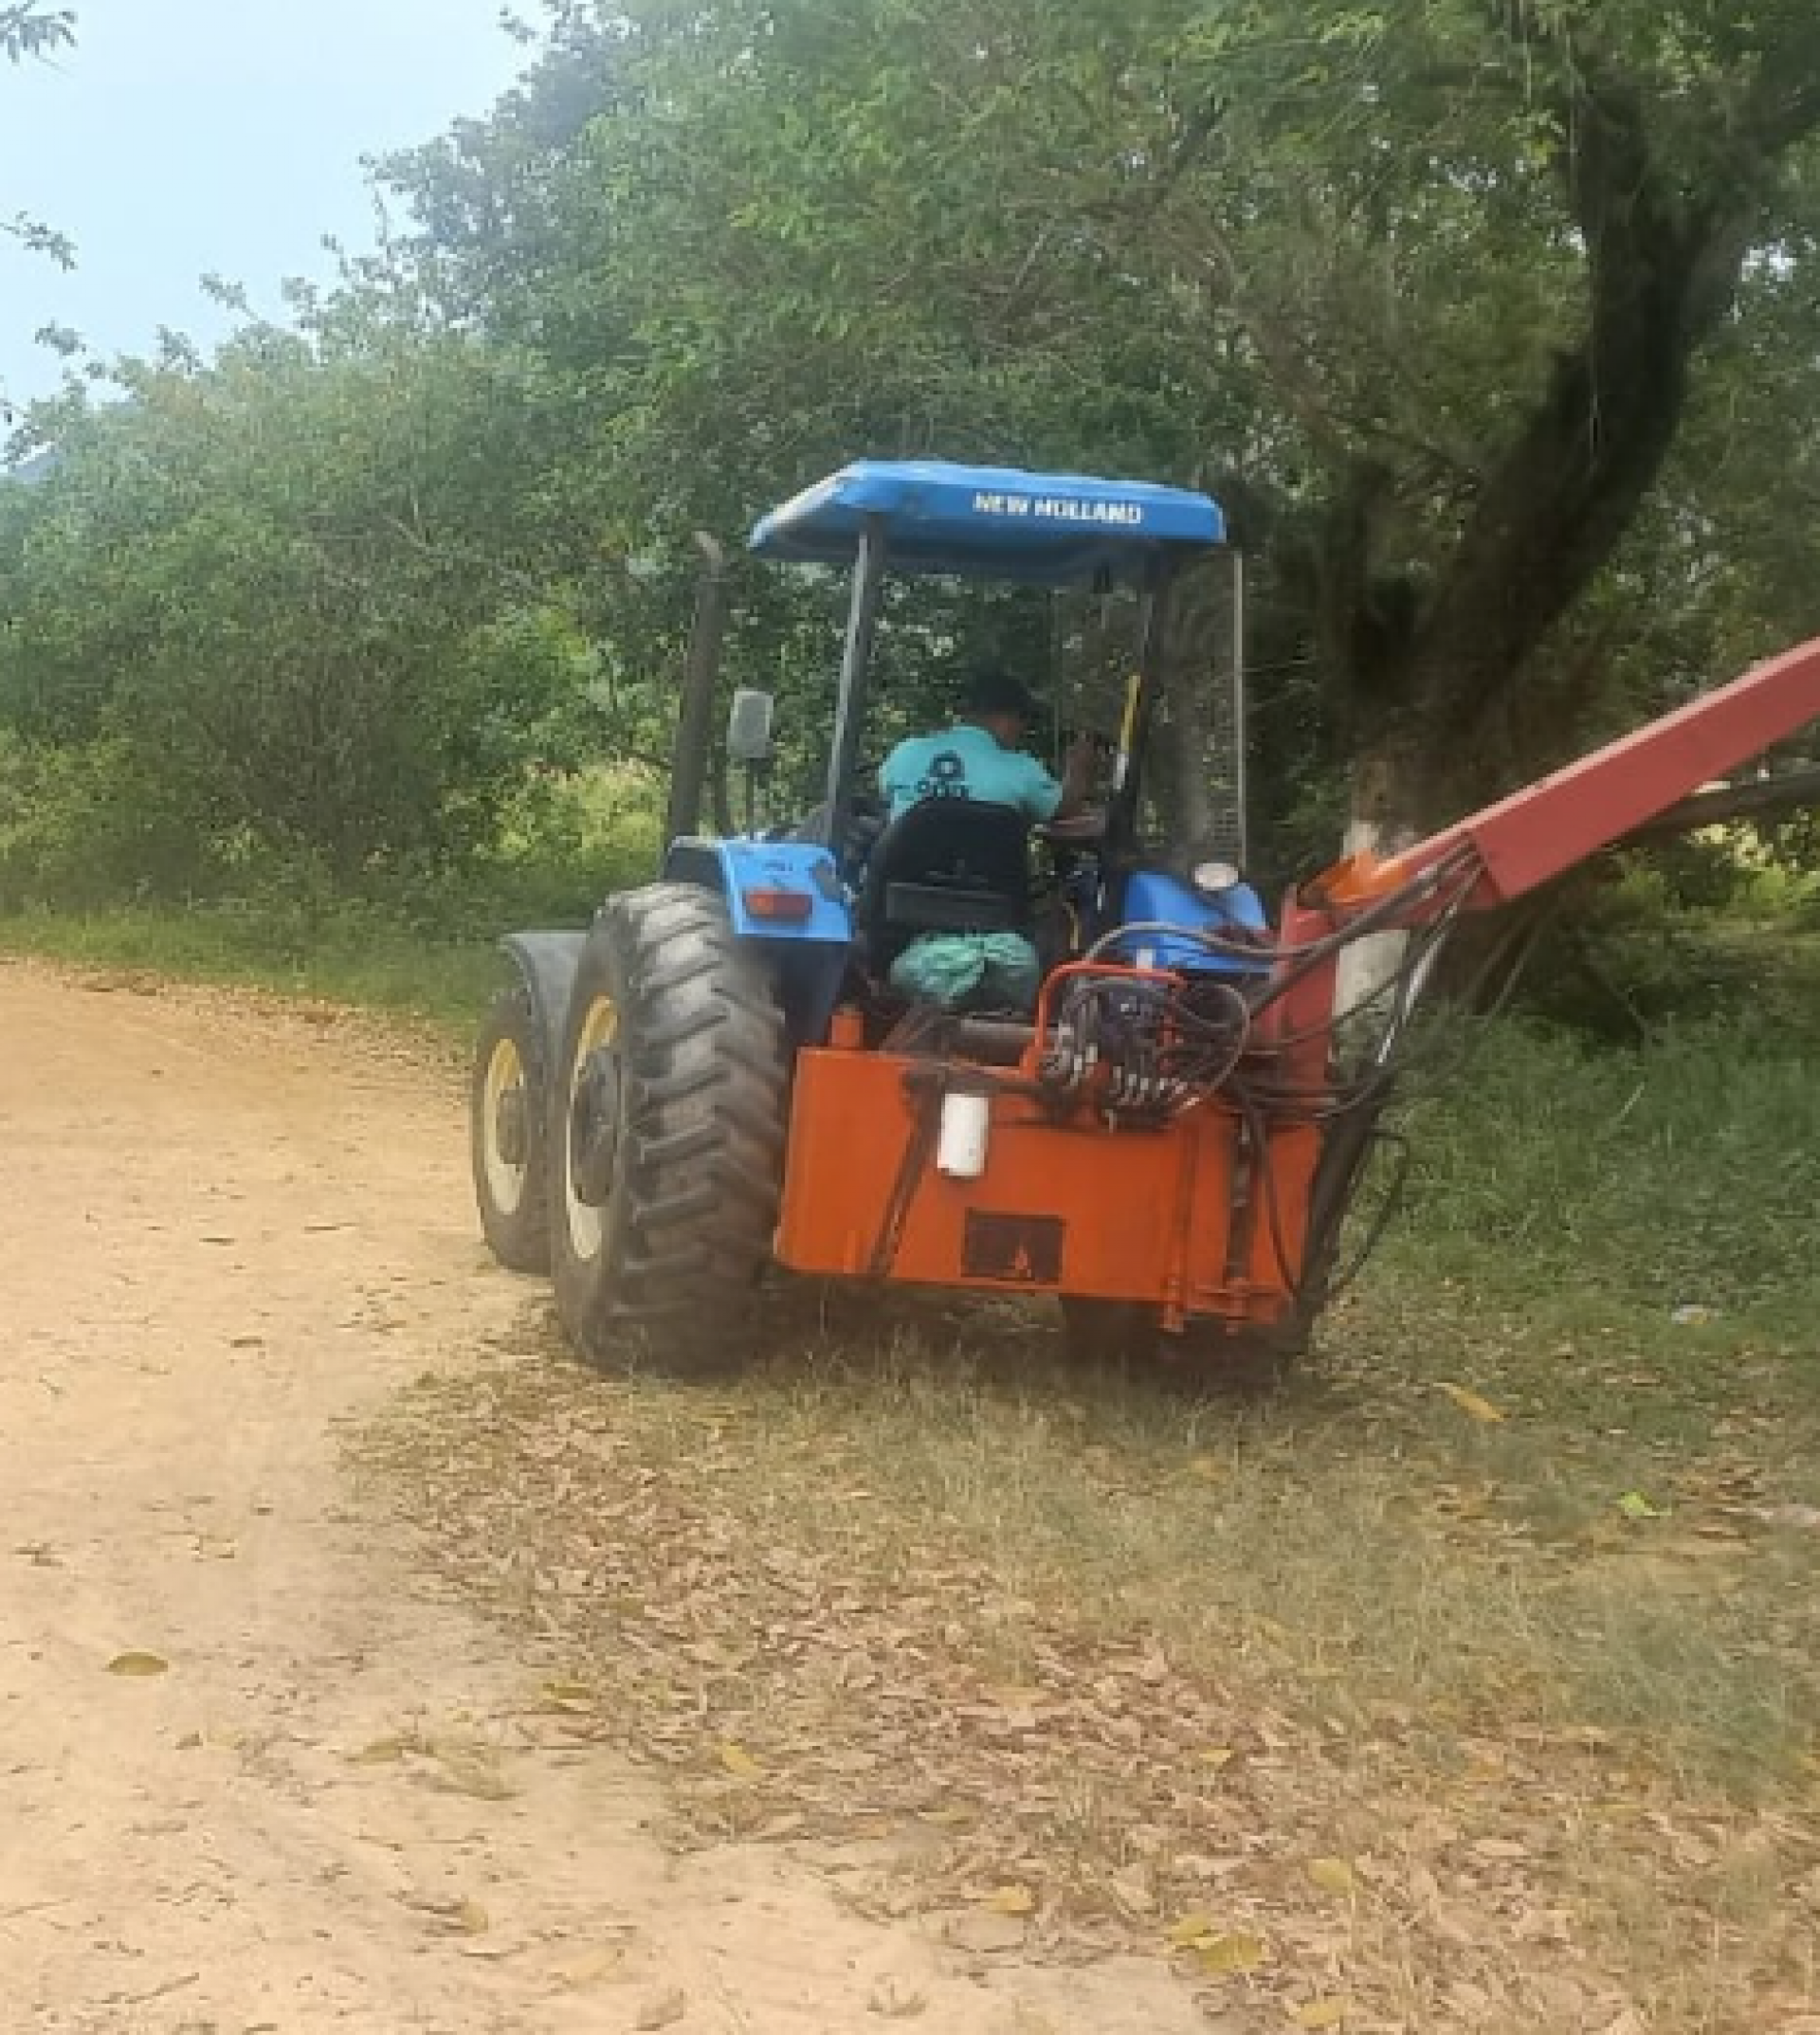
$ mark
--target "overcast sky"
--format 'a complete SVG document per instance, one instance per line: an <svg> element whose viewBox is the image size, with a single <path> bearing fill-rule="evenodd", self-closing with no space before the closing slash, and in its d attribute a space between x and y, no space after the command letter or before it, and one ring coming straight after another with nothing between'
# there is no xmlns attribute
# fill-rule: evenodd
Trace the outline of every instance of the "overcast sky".
<svg viewBox="0 0 1820 2035"><path fill-rule="evenodd" d="M518 72L525 55L499 27L500 0L68 0L78 14L80 43L51 64L0 69L0 216L29 211L77 242L80 268L66 276L0 236L0 388L15 399L54 390L62 368L31 336L44 324L70 326L105 353L144 351L163 324L209 340L222 336L224 318L196 286L205 272L244 282L261 311L280 312L276 286L286 275L329 275L325 232L360 246L371 241L373 213L362 181L361 157L430 137L459 115L482 113Z"/></svg>

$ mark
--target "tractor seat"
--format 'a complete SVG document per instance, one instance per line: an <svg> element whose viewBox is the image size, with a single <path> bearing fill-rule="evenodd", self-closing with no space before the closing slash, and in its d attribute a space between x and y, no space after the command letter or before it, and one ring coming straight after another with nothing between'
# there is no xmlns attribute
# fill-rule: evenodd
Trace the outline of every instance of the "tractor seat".
<svg viewBox="0 0 1820 2035"><path fill-rule="evenodd" d="M858 928L872 968L883 975L910 942L928 933L1028 933L1031 921L1028 823L1014 808L963 799L930 799L909 809L885 828L871 851L859 901Z"/></svg>

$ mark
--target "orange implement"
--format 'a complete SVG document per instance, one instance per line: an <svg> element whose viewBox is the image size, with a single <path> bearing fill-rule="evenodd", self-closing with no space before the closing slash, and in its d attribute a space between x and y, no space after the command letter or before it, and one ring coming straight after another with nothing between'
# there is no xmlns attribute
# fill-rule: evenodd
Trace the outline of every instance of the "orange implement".
<svg viewBox="0 0 1820 2035"><path fill-rule="evenodd" d="M1273 1127L1263 1154L1250 1153L1243 1119L1216 1099L1155 1128L1111 1130L1085 1112L1059 1119L1034 1097L979 1068L881 1053L810 1049L798 1057L777 1256L792 1270L958 1287L1051 1293L1158 1304L1171 1320L1201 1316L1270 1323L1287 1311L1305 1247L1305 1218L1320 1134L1309 1124ZM976 1178L951 1178L938 1172L937 1151L944 1081L959 1092L989 1095L985 1165Z"/></svg>

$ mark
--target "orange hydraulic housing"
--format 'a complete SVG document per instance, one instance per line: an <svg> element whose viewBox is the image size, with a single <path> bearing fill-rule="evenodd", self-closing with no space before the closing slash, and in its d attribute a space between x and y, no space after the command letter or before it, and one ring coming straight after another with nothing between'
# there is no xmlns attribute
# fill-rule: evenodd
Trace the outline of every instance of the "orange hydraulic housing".
<svg viewBox="0 0 1820 2035"><path fill-rule="evenodd" d="M1195 1317L1223 1320L1234 1328L1275 1323L1290 1310L1302 1268L1320 1133L1312 1123L1271 1125L1256 1152L1242 1117L1214 1097L1156 1126L1113 1121L1083 1100L1065 1115L1017 1076L863 1048L839 1023L831 1045L799 1054L776 1255L792 1270L953 1287L1152 1303L1172 1329ZM983 1167L974 1178L952 1177L937 1163L938 1118L947 1095L981 1095L989 1111Z"/></svg>

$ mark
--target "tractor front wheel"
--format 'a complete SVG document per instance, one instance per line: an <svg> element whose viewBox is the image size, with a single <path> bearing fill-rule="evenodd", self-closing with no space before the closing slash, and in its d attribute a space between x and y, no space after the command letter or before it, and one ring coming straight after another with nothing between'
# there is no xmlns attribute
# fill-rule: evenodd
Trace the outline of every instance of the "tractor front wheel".
<svg viewBox="0 0 1820 2035"><path fill-rule="evenodd" d="M736 939L722 900L693 886L661 882L613 899L597 918L577 968L553 1104L549 1151L555 1284L559 1316L578 1354L599 1369L648 1368L684 1378L722 1375L739 1368L750 1337L753 1291L771 1257L782 1172L787 1102L787 1066L781 1016L771 980L754 954Z"/></svg>

